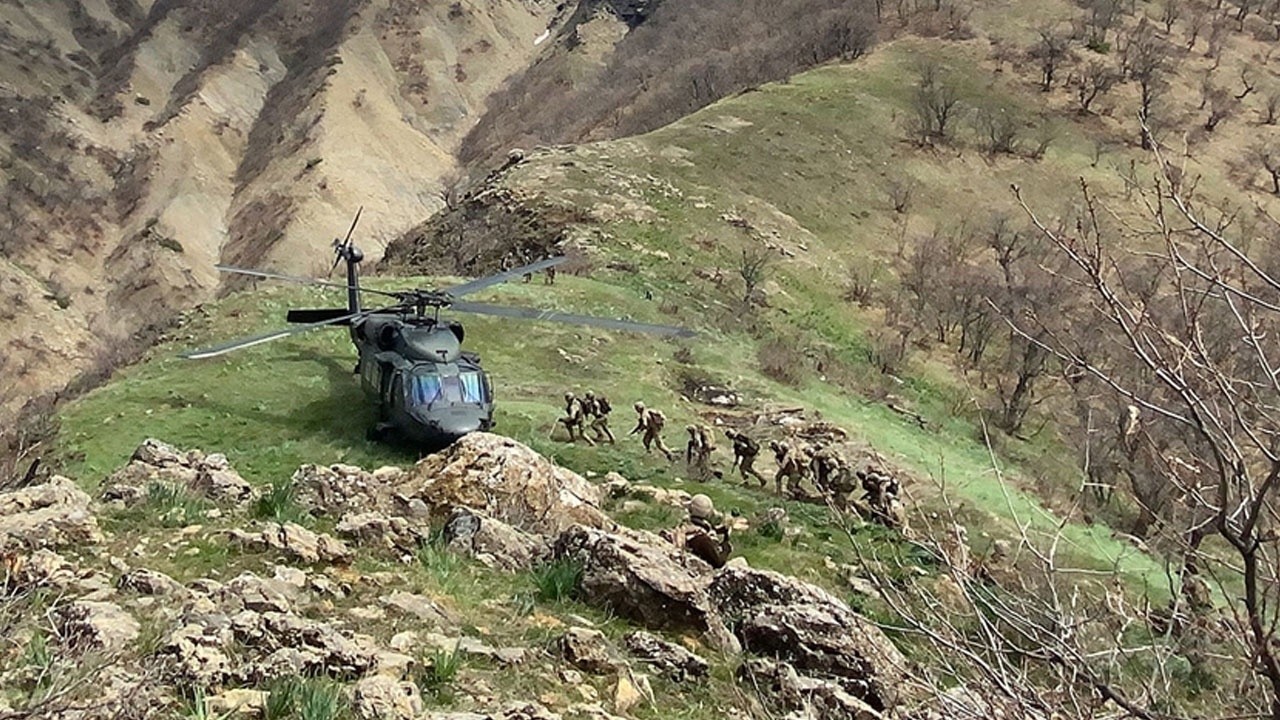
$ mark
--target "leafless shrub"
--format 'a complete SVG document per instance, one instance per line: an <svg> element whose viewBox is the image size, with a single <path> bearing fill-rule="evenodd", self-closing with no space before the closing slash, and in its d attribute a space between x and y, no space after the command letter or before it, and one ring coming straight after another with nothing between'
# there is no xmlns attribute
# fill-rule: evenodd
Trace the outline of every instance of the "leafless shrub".
<svg viewBox="0 0 1280 720"><path fill-rule="evenodd" d="M1089 113L1094 102L1107 93L1119 82L1121 76L1111 66L1103 61L1095 59L1090 61L1069 77L1068 84L1074 92L1076 98L1079 111L1084 114Z"/></svg>
<svg viewBox="0 0 1280 720"><path fill-rule="evenodd" d="M775 258L774 252L763 246L750 246L742 249L737 269L739 275L744 283L743 303L750 303L759 285L766 279L768 267Z"/></svg>
<svg viewBox="0 0 1280 720"><path fill-rule="evenodd" d="M977 108L974 115L974 126L979 135L984 150L990 155L1001 154L1014 154L1017 150L1018 140L1023 124L1015 109L1009 107L988 105Z"/></svg>
<svg viewBox="0 0 1280 720"><path fill-rule="evenodd" d="M882 270L880 266L871 262L857 262L848 273L843 295L844 300L854 303L863 308L869 307L874 303L877 287L882 277Z"/></svg>
<svg viewBox="0 0 1280 720"><path fill-rule="evenodd" d="M913 178L902 176L891 178L886 186L886 194L895 213L902 215L910 211L918 184Z"/></svg>
<svg viewBox="0 0 1280 720"><path fill-rule="evenodd" d="M926 60L918 66L918 78L912 102L911 130L918 144L925 145L938 141L944 142L948 139L952 123L962 106L961 94L957 86L940 64L931 60Z"/></svg>
<svg viewBox="0 0 1280 720"><path fill-rule="evenodd" d="M1031 47L1028 54L1031 59L1037 62L1041 75L1040 86L1042 91L1047 92L1051 90L1055 81L1059 68L1068 62L1072 54L1071 41L1067 34L1055 27L1041 27L1038 31L1038 39Z"/></svg>
<svg viewBox="0 0 1280 720"><path fill-rule="evenodd" d="M804 354L799 350L794 342L776 338L763 343L758 349L757 358L762 373L772 379L787 385L796 386L802 382L807 374L808 361Z"/></svg>
<svg viewBox="0 0 1280 720"><path fill-rule="evenodd" d="M1271 192L1280 196L1280 143L1262 141L1250 148L1248 155L1248 161L1255 166L1259 166L1264 170L1271 181Z"/></svg>
<svg viewBox="0 0 1280 720"><path fill-rule="evenodd" d="M1262 114L1264 124L1274 126L1280 118L1280 88L1273 88L1267 93Z"/></svg>

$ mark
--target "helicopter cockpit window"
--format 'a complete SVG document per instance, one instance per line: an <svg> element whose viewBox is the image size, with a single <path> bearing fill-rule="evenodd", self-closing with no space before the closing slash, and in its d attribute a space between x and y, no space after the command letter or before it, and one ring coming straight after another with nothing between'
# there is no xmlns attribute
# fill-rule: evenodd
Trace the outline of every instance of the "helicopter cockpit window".
<svg viewBox="0 0 1280 720"><path fill-rule="evenodd" d="M410 404L414 406L428 406L440 399L442 392L441 378L435 375L425 374L414 374L410 379L408 386L408 393Z"/></svg>
<svg viewBox="0 0 1280 720"><path fill-rule="evenodd" d="M480 373L476 372L462 372L459 376L462 392L462 401L468 403L483 403L485 399L484 385Z"/></svg>

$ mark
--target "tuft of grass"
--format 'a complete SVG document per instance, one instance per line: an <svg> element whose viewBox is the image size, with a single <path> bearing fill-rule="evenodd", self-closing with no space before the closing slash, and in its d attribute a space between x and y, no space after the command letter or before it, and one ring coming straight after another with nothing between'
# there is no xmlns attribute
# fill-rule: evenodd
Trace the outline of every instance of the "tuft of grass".
<svg viewBox="0 0 1280 720"><path fill-rule="evenodd" d="M532 571L533 580L536 587L536 596L539 601L557 603L572 599L576 592L582 577L583 569L580 565L571 560L562 558L543 564Z"/></svg>
<svg viewBox="0 0 1280 720"><path fill-rule="evenodd" d="M189 525L202 520L210 506L207 501L182 487L160 482L153 482L148 487L145 506L149 516L157 518L164 527L175 527Z"/></svg>
<svg viewBox="0 0 1280 720"><path fill-rule="evenodd" d="M444 589L455 589L460 579L460 574L464 566L463 560L455 553L449 550L445 545L442 534L435 532L429 541L420 546L416 554L417 562L427 573L438 587Z"/></svg>
<svg viewBox="0 0 1280 720"><path fill-rule="evenodd" d="M291 677L277 680L270 687L263 714L264 720L340 720L349 716L349 707L341 686L337 683L323 678L305 678Z"/></svg>
<svg viewBox="0 0 1280 720"><path fill-rule="evenodd" d="M422 659L419 664L420 669L415 678L420 691L442 703L452 702L452 688L463 665L463 656L458 643L451 652L438 647L430 656Z"/></svg>
<svg viewBox="0 0 1280 720"><path fill-rule="evenodd" d="M296 501L296 488L291 477L280 477L272 480L268 488L257 500L255 507L255 516L261 519L273 520L280 523L291 522L299 522L306 513Z"/></svg>

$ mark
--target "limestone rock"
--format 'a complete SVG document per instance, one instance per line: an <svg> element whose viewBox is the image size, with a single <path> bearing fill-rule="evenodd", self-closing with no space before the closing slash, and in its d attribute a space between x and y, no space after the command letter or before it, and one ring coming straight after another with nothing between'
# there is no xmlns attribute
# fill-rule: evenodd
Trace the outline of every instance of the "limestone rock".
<svg viewBox="0 0 1280 720"><path fill-rule="evenodd" d="M751 658L739 668L739 677L746 685L757 688L763 700L776 711L807 720L880 720L885 716L843 689L838 683L802 676L790 664L763 658Z"/></svg>
<svg viewBox="0 0 1280 720"><path fill-rule="evenodd" d="M555 544L555 556L576 562L583 570L579 591L587 602L606 607L649 628L693 631L706 633L712 642L727 650L734 650L734 643L706 594L704 576L711 571L705 563L680 551L656 536L644 533L614 534L579 526L570 529L558 537Z"/></svg>
<svg viewBox="0 0 1280 720"><path fill-rule="evenodd" d="M279 550L305 563L313 564L322 562L329 563L348 564L354 557L354 553L344 542L324 533L316 533L295 523L271 523L258 533L250 533L239 530L231 530L230 535L232 540L251 548Z"/></svg>
<svg viewBox="0 0 1280 720"><path fill-rule="evenodd" d="M906 660L882 631L855 613L843 602L820 588L780 574L733 564L721 569L712 580L709 591L712 602L730 624L745 650L787 662L800 673L836 683L845 691L878 711L896 707L906 675Z"/></svg>
<svg viewBox="0 0 1280 720"><path fill-rule="evenodd" d="M383 507L382 499L393 482L404 474L396 467L392 473L385 469L370 473L358 467L338 464L329 466L303 465L291 476L298 502L313 513L335 517L373 512Z"/></svg>
<svg viewBox="0 0 1280 720"><path fill-rule="evenodd" d="M621 673L617 680L613 695L615 712L625 713L646 700L653 701L653 693L647 678L643 676L631 676L626 673Z"/></svg>
<svg viewBox="0 0 1280 720"><path fill-rule="evenodd" d="M610 646L604 634L598 631L582 628L571 628L558 641L560 651L566 661L578 669L591 674L604 675L613 672L619 664L613 659Z"/></svg>
<svg viewBox="0 0 1280 720"><path fill-rule="evenodd" d="M226 717L238 715L256 718L264 713L269 693L265 691L246 689L232 689L206 699L206 710L208 715L212 717Z"/></svg>
<svg viewBox="0 0 1280 720"><path fill-rule="evenodd" d="M53 612L54 624L60 636L70 647L80 650L102 650L112 652L122 650L138 637L141 626L131 615L114 603L81 600L56 608Z"/></svg>
<svg viewBox="0 0 1280 720"><path fill-rule="evenodd" d="M424 596L401 591L397 591L380 599L380 604L415 618L434 627L451 627L457 624L458 619L437 603Z"/></svg>
<svg viewBox="0 0 1280 720"><path fill-rule="evenodd" d="M343 515L335 530L337 534L359 544L379 546L385 549L406 553L411 553L431 538L425 524L413 523L402 517L392 517L380 512L369 512L354 512Z"/></svg>
<svg viewBox="0 0 1280 720"><path fill-rule="evenodd" d="M532 536L504 523L467 508L459 507L453 509L444 528L443 537L449 549L460 554L477 559L486 566L509 571L527 570L544 561L550 555L550 547L544 538Z"/></svg>
<svg viewBox="0 0 1280 720"><path fill-rule="evenodd" d="M413 720L423 712L423 702L417 686L410 682L399 682L381 675L373 675L363 679L355 685L352 695L354 714L361 720Z"/></svg>
<svg viewBox="0 0 1280 720"><path fill-rule="evenodd" d="M362 676L376 666L378 649L371 639L363 636L354 636L340 629L336 624L312 620L286 613L268 612L259 614L248 612L241 622L236 622L233 629L238 642L271 653L247 673L247 680L267 679L292 674L309 675L320 673L336 677L352 678Z"/></svg>
<svg viewBox="0 0 1280 720"><path fill-rule="evenodd" d="M133 591L141 595L152 596L180 595L185 589L176 581L167 575L159 572L143 568L139 568L128 571L120 577L117 584L120 589Z"/></svg>
<svg viewBox="0 0 1280 720"><path fill-rule="evenodd" d="M198 450L181 451L159 440L147 439L134 451L129 463L107 479L102 497L106 501L131 505L145 498L148 486L154 483L162 483L182 487L218 503L242 505L254 499L253 487L231 467L225 456L217 453L206 455Z"/></svg>
<svg viewBox="0 0 1280 720"><path fill-rule="evenodd" d="M232 610L246 609L258 613L269 612L288 613L293 607L292 597L297 593L297 588L283 581L262 578L250 572L246 572L228 582L220 588L218 594L224 606Z"/></svg>
<svg viewBox="0 0 1280 720"><path fill-rule="evenodd" d="M708 661L679 645L668 642L650 633L643 631L633 631L624 638L625 648L636 658L659 669L673 680L679 682L688 679L698 679L706 677L709 673L710 667Z"/></svg>
<svg viewBox="0 0 1280 720"><path fill-rule="evenodd" d="M55 552L42 548L28 554L22 551L14 551L8 554L0 553L0 564L4 569L4 575L0 577L0 590L7 586L10 591L21 591L44 587L64 589L73 584L77 576L77 571L65 558Z"/></svg>
<svg viewBox="0 0 1280 720"><path fill-rule="evenodd" d="M162 646L159 653L167 662L174 677L179 681L203 687L214 687L222 684L231 675L231 663L224 650L224 635L215 628L192 622L180 627L170 634Z"/></svg>
<svg viewBox="0 0 1280 720"><path fill-rule="evenodd" d="M482 511L488 516L526 532L551 536L577 524L597 528L611 528L614 524L600 508L602 491L577 474L556 465L527 447L511 439L487 433L473 433L463 437L443 452L429 456L418 463L396 487L405 499L419 499L428 506L445 511L457 506Z"/></svg>
<svg viewBox="0 0 1280 720"><path fill-rule="evenodd" d="M60 476L53 476L48 482L7 492L0 493L0 550L10 546L57 548L67 546L96 545L104 540L95 517L90 510L91 499L70 480Z"/></svg>

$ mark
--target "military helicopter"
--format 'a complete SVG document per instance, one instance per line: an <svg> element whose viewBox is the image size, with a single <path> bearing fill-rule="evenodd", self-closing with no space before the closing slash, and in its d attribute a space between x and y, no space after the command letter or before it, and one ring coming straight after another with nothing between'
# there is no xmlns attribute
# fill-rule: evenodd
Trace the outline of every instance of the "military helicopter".
<svg viewBox="0 0 1280 720"><path fill-rule="evenodd" d="M365 255L351 240L361 215L358 211L345 239L332 242L336 258L329 274L341 263L346 263L346 284L223 265L216 266L220 272L347 290L347 307L289 310L285 321L297 325L181 354L187 359L205 359L319 329L347 326L359 357L355 370L366 396L378 405L378 422L369 430L370 439L403 441L428 448L442 447L469 433L493 428L494 396L491 381L482 368L480 355L461 349L465 334L463 324L439 317L442 310L525 320L549 321L675 337L692 337L695 333L684 328L460 300L463 296L563 264L568 258L554 257L444 289L418 289L394 292L361 287L359 267ZM372 309L363 308L362 294L391 298L394 303Z"/></svg>

